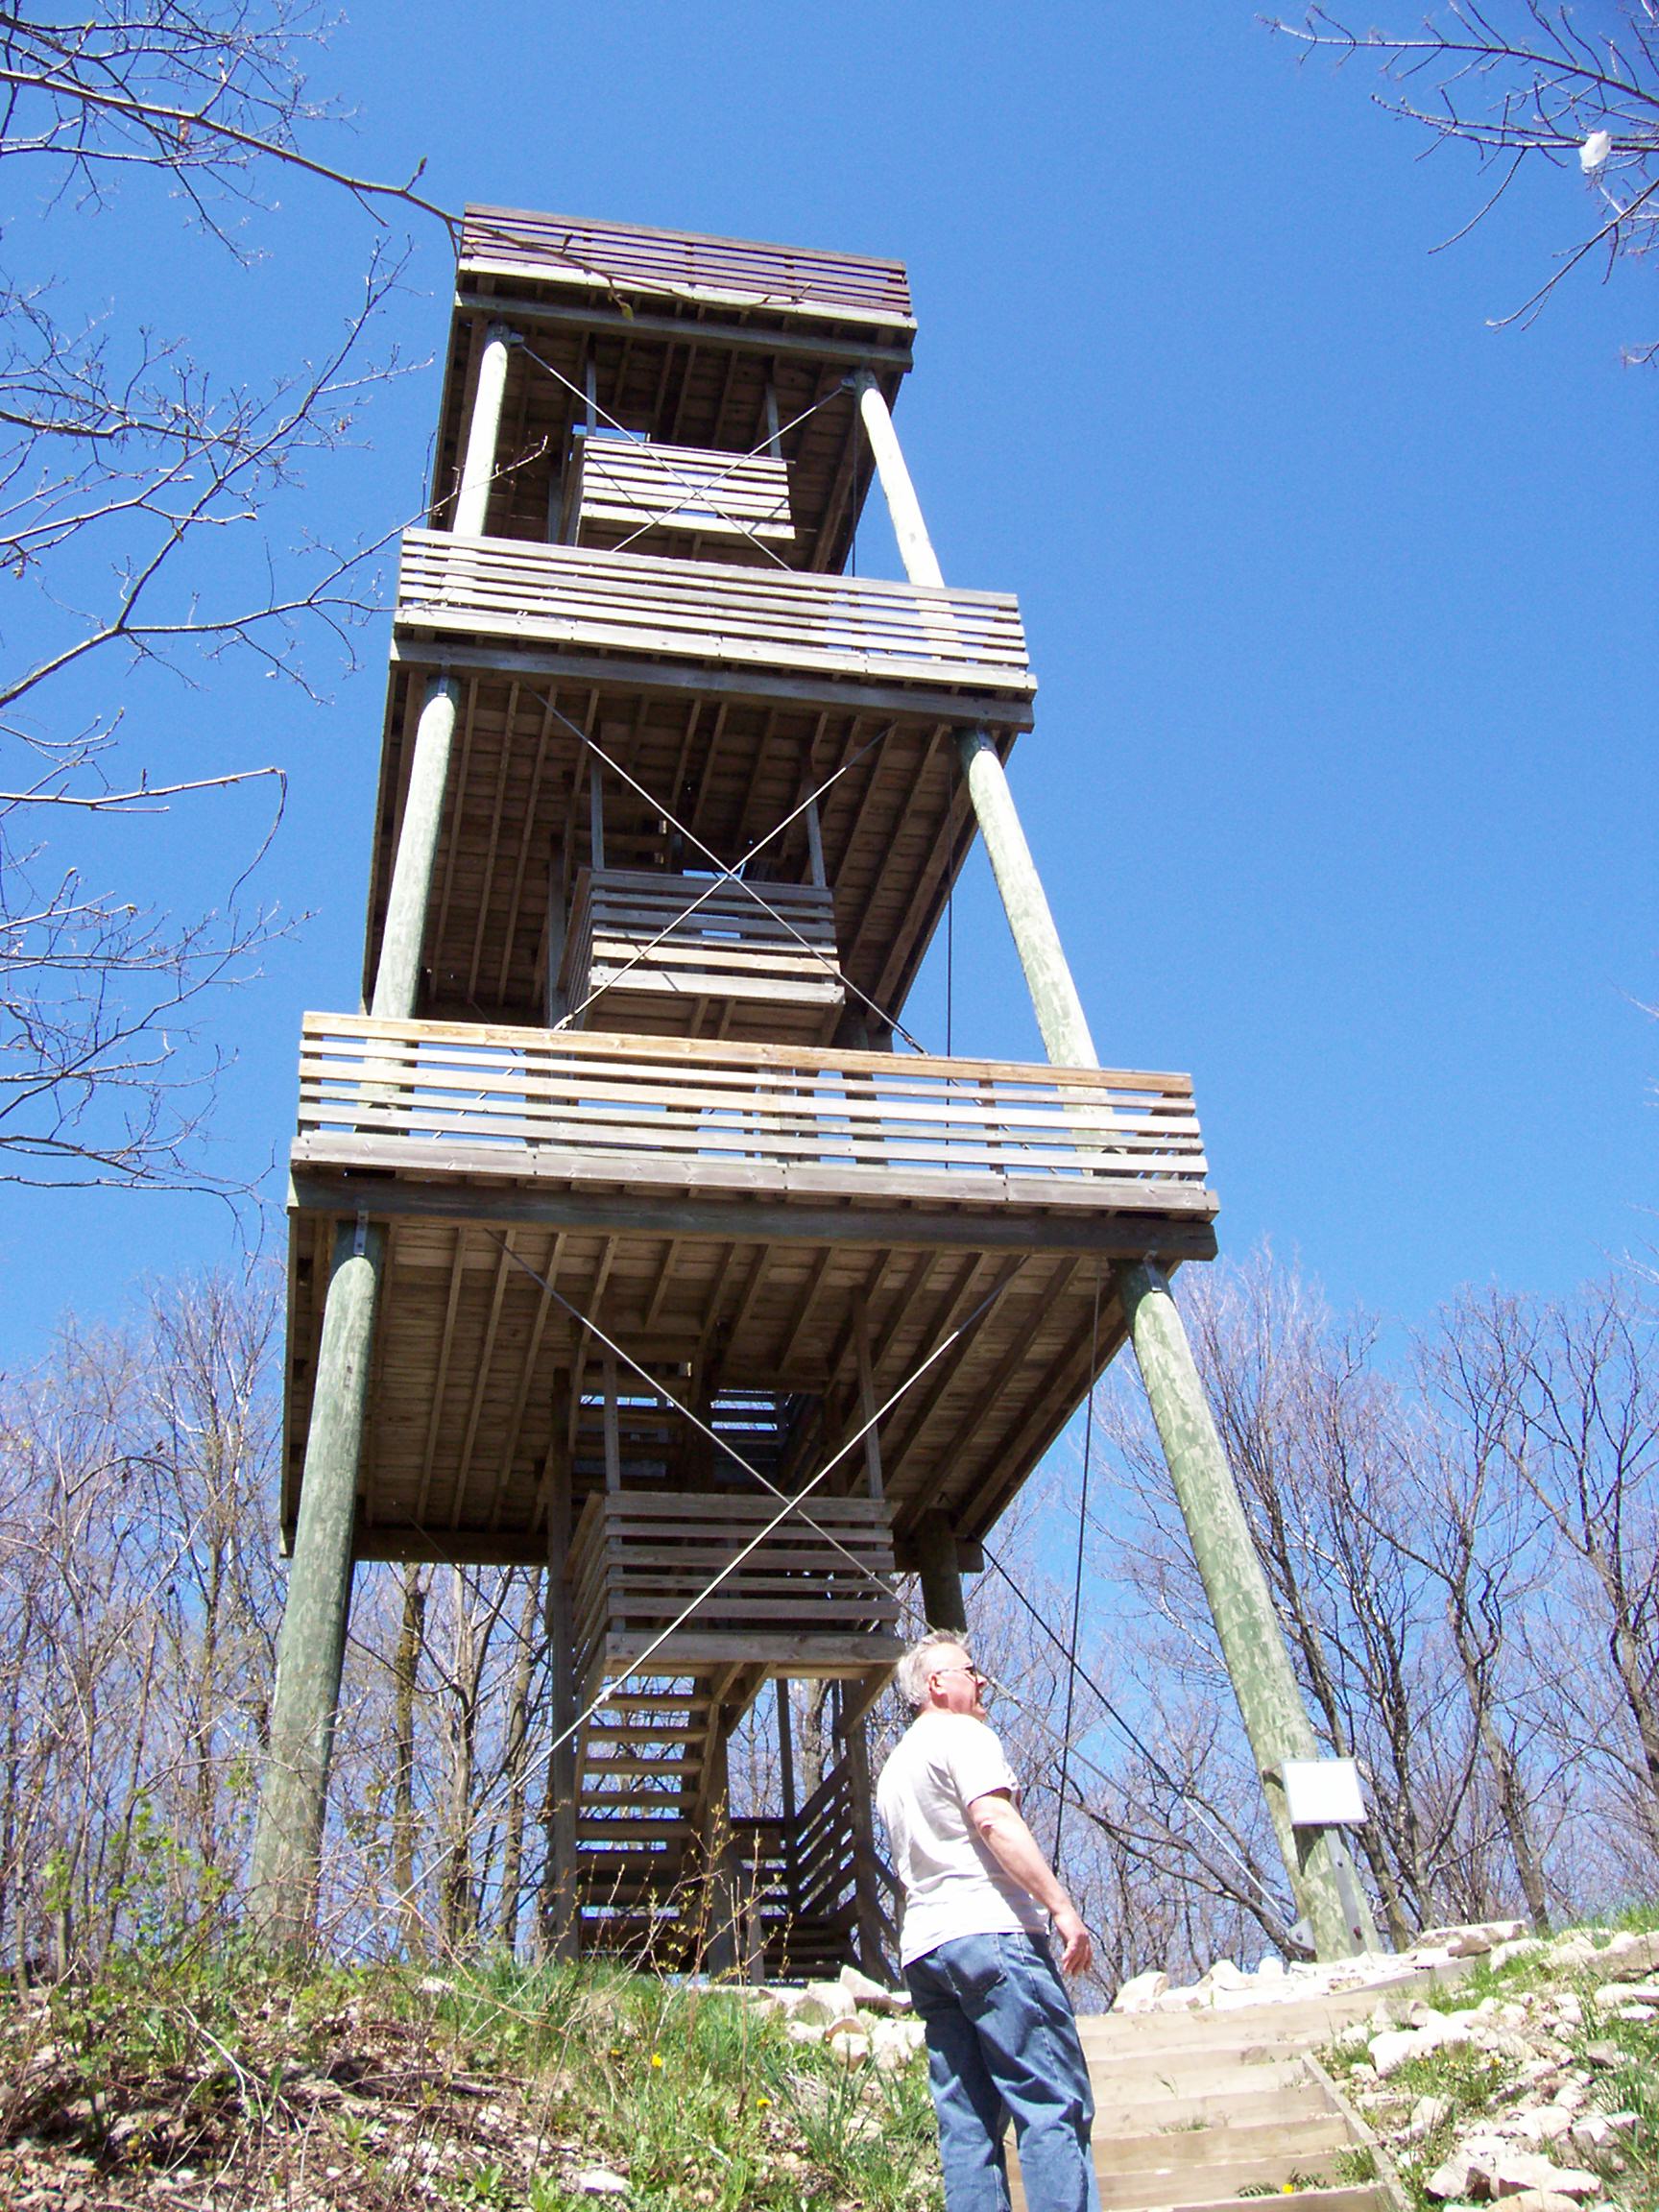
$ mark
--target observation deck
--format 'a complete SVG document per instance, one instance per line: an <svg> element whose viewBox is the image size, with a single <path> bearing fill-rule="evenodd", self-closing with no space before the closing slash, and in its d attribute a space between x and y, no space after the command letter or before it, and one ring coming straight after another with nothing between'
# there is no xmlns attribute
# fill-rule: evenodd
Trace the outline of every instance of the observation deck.
<svg viewBox="0 0 1659 2212"><path fill-rule="evenodd" d="M1213 1200L1188 1077L800 1047L309 1015L303 1029L299 1136L293 1148L292 1285L283 1520L293 1526L333 1231L362 1210L389 1232L360 1502L359 1557L429 1555L513 1564L541 1557L542 1467L556 1435L559 1375L581 1382L593 1324L677 1395L716 1367L721 1386L789 1400L797 1429L833 1451L874 1408L886 1507L901 1543L925 1512L942 1507L967 1541L983 1534L1123 1339L1109 1262L1155 1253L1166 1266L1214 1254ZM598 1476L576 1467L577 1500Z"/></svg>

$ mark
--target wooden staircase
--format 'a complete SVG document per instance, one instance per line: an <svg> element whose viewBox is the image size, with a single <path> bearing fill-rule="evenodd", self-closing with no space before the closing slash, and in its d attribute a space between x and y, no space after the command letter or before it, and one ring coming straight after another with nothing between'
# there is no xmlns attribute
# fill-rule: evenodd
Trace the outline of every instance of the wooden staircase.
<svg viewBox="0 0 1659 2212"><path fill-rule="evenodd" d="M1189 2013L1112 2013L1080 2017L1079 2027L1096 2103L1094 2155L1103 2212L1238 2212L1241 2196L1271 2195L1290 2212L1406 2212L1396 2184L1360 2120L1341 2102L1313 2054L1354 2023L1420 1994L1432 1978L1420 1974L1348 1993ZM1018 2212L1026 2204L1011 2156L1012 2195Z"/></svg>

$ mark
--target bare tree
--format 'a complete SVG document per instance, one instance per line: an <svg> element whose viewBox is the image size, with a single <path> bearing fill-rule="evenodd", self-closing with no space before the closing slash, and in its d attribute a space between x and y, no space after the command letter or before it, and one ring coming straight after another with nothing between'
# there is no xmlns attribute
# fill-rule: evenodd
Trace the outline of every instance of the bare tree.
<svg viewBox="0 0 1659 2212"><path fill-rule="evenodd" d="M280 773L204 763L203 775L170 782L150 770L145 689L128 714L84 712L86 671L202 679L202 660L233 651L311 689L308 655L320 643L349 665L352 627L374 608L373 542L325 543L277 520L307 459L351 441L362 400L398 366L395 351L370 357L369 336L402 262L386 242L386 209L439 214L414 188L351 176L315 152L331 111L309 94L304 66L327 21L311 0L85 0L79 10L10 9L0 19L0 148L13 190L35 179L38 220L8 228L8 256L36 247L49 272L57 225L98 215L119 192L181 203L207 251L249 262L265 237L265 179L296 171L370 216L375 228L362 283L318 359L279 369L260 390L234 361L211 362L33 271L0 266L0 565L25 591L0 667L0 1178L51 1183L167 1184L205 1178L193 1147L218 1066L211 1048L191 1049L208 994L252 971L274 917L243 903L243 882L279 815ZM143 887L144 854L89 860L78 832L92 816L130 818L250 781L267 782L266 823L243 842L214 910L181 918L159 911Z"/></svg>
<svg viewBox="0 0 1659 2212"><path fill-rule="evenodd" d="M1525 168L1548 165L1581 175L1591 198L1592 217L1530 298L1499 319L1500 325L1528 321L1568 275L1587 261L1609 271L1620 258L1646 253L1655 242L1659 197L1659 0L1608 0L1592 29L1565 0L1455 0L1407 30L1358 29L1339 12L1314 6L1299 23L1274 18L1270 27L1312 51L1375 60L1385 73L1389 89L1375 96L1383 108L1433 135L1476 150L1489 185L1461 235L1498 204ZM1631 359L1652 359L1657 341L1630 349Z"/></svg>

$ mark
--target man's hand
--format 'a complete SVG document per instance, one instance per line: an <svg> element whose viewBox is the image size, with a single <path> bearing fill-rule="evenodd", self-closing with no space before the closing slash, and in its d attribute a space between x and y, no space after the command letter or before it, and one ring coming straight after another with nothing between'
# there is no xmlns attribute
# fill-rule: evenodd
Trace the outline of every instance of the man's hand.
<svg viewBox="0 0 1659 2212"><path fill-rule="evenodd" d="M1062 1944L1060 1962L1062 1972L1069 1976L1083 1972L1091 1965L1093 1957L1092 1938L1084 1923L1073 1908L1068 1905L1064 1910L1056 1910L1052 1915L1053 1928Z"/></svg>

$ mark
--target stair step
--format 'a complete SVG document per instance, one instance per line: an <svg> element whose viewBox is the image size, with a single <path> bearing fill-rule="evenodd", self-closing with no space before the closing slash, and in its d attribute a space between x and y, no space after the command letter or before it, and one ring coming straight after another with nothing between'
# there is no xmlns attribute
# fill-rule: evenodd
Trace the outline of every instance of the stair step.
<svg viewBox="0 0 1659 2212"><path fill-rule="evenodd" d="M1348 2123L1338 2111L1284 2122L1273 2121L1194 2128L1171 2128L1130 2136L1111 2133L1102 2140L1096 2126L1095 2161L1099 2175L1117 2179L1150 2172L1178 2172L1239 2162L1286 2159L1300 2166L1352 2144Z"/></svg>
<svg viewBox="0 0 1659 2212"><path fill-rule="evenodd" d="M1195 2124L1208 2128L1234 2125L1271 2124L1325 2118L1332 2109L1327 2092L1318 2081L1310 2080L1296 2086L1265 2093L1254 2088L1232 2089L1200 2096L1172 2096L1162 2087L1144 2098L1124 2097L1114 2072L1097 2074L1095 2134L1125 2137L1193 2128Z"/></svg>

